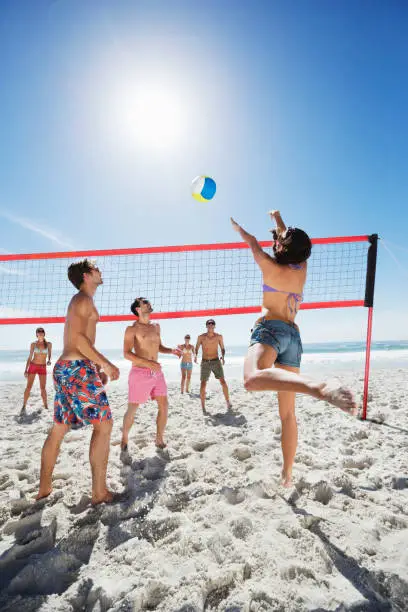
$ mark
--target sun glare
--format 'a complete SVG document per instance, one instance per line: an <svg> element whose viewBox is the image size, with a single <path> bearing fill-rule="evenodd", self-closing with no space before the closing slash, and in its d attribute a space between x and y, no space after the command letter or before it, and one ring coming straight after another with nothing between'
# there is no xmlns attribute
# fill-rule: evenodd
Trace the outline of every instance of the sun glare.
<svg viewBox="0 0 408 612"><path fill-rule="evenodd" d="M180 143L184 131L185 109L182 104L180 97L174 92L165 87L159 87L145 86L133 90L128 89L115 96L113 112L116 129L119 130L121 138L126 138L130 145L138 145L144 148L163 149L173 148Z"/></svg>

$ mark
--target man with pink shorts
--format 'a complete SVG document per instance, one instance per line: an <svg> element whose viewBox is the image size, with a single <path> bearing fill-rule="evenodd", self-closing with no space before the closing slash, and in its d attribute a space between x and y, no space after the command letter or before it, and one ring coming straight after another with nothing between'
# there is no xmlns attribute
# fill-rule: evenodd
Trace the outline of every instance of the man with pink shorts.
<svg viewBox="0 0 408 612"><path fill-rule="evenodd" d="M127 451L129 432L133 424L136 410L140 404L144 404L150 399L157 401L158 407L156 441L156 447L163 449L166 445L163 437L167 419L168 410L167 387L160 364L157 360L159 352L180 356L180 349L173 349L164 347L161 341L159 324L149 322L153 309L148 299L141 297L136 299L131 306L131 311L137 318L134 324L126 328L124 340L124 357L132 362L132 366L129 377L128 409L125 414L123 422L121 449Z"/></svg>

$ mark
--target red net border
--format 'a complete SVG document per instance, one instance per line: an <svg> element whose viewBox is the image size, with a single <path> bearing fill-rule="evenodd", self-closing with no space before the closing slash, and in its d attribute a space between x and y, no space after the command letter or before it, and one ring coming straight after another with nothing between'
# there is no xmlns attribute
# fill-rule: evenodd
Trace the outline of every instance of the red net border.
<svg viewBox="0 0 408 612"><path fill-rule="evenodd" d="M136 255L159 253L167 253L197 251L248 249L248 244L241 242L224 243L198 244L134 248L99 250L87 250L77 251L0 255L0 262L23 260L36 260L65 258L69 259L90 257L94 258L105 256ZM261 311L260 305L245 307L168 312L153 313L152 319L167 319L240 314L255 314ZM364 307L364 300L311 302L302 304L300 308L305 310L316 309L355 307ZM0 324L34 324L65 323L65 317L20 317L0 318ZM366 242L370 239L368 235L313 238L312 244L328 244L360 242ZM129 321L135 318L131 315L104 315L100 317L100 322ZM269 248L273 245L271 241L263 241L259 244L264 248Z"/></svg>

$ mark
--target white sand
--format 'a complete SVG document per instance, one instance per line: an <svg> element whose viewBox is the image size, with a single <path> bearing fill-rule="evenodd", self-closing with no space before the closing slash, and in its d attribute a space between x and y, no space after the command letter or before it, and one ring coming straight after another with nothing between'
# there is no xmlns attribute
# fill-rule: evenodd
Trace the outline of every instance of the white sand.
<svg viewBox="0 0 408 612"><path fill-rule="evenodd" d="M405 370L376 370L372 376L370 416L379 416L384 424L362 423L327 405L307 398L298 397L299 447L295 467L296 489L286 490L276 485L281 466L280 429L275 393L248 394L238 380L230 383L234 412L226 415L221 391L212 385L208 419L202 417L198 397L180 397L176 384L169 385L170 412L167 432L168 452L157 453L154 446L155 406L150 402L139 411L130 439L129 456L121 461L119 444L121 421L126 400L125 383L110 386L109 395L115 419L107 481L112 489L126 493L119 503L94 509L89 506L90 474L88 459L90 429L68 433L55 471L54 492L47 502L32 503L38 484L40 452L52 416L38 411L41 405L37 388L33 394L24 424L9 416L20 409L23 384L2 385L0 406L2 463L0 473L0 569L1 581L0 608L4 611L129 611L147 610L188 612L217 610L228 612L327 610L408 610L408 476L407 469L408 413L406 409L408 382ZM347 383L361 387L361 373L341 373Z"/></svg>

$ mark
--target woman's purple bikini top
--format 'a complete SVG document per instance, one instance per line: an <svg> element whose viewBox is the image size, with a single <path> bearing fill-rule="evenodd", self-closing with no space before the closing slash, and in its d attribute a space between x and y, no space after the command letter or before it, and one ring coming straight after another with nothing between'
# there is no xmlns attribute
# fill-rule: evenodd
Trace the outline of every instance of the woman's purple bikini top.
<svg viewBox="0 0 408 612"><path fill-rule="evenodd" d="M279 290L275 288L265 284L263 284L263 292L280 293L286 294L288 296L287 299L288 307L291 314L296 314L298 311L300 305L303 300L303 294L301 294ZM304 267L300 264L289 264L289 267L295 270L300 270Z"/></svg>

